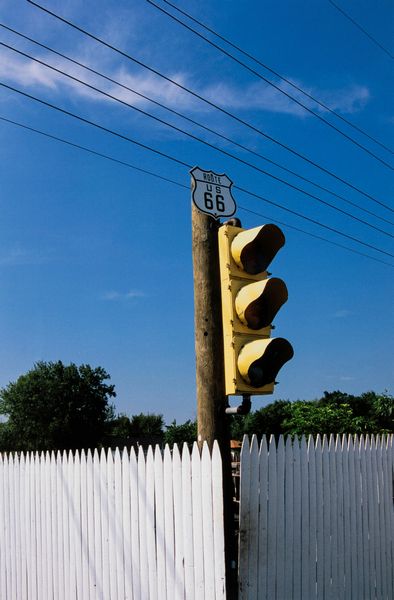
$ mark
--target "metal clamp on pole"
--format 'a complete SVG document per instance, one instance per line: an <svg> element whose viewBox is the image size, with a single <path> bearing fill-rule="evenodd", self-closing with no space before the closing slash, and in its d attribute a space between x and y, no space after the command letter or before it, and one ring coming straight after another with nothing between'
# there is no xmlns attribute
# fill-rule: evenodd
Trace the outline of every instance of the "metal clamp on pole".
<svg viewBox="0 0 394 600"><path fill-rule="evenodd" d="M246 415L250 413L251 407L251 395L249 394L244 394L242 397L242 404L236 407L232 407L228 406L225 410L226 414L235 414Z"/></svg>

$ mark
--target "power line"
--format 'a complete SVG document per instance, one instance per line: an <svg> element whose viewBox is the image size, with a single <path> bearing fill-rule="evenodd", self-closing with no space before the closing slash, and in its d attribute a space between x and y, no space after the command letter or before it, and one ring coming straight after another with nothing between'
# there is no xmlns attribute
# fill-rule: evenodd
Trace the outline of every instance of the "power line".
<svg viewBox="0 0 394 600"><path fill-rule="evenodd" d="M360 243L391 257L394 257L392 254L377 248L367 243L361 241L354 237L339 231L329 226L304 215L302 215L302 218L314 224L322 227L336 233L340 233L344 237ZM240 191L245 193L253 197L264 201L274 206L279 207L289 213L300 217L299 213L281 205L260 195L245 189L237 185L236 188Z"/></svg>
<svg viewBox="0 0 394 600"><path fill-rule="evenodd" d="M354 25L360 30L374 43L382 50L393 60L394 57L389 50L388 50L370 34L358 23L348 14L340 7L331 0L328 0L332 6L333 6L344 16Z"/></svg>
<svg viewBox="0 0 394 600"><path fill-rule="evenodd" d="M299 100L265 77L260 73L217 44L158 5L152 0L145 0L150 4L167 16L178 23L189 31L193 33L223 54L278 91L309 113L335 131L376 160L391 170L394 170L394 167L388 163L383 159L367 148L326 119L307 106Z"/></svg>
<svg viewBox="0 0 394 600"><path fill-rule="evenodd" d="M142 148L153 152L158 155L190 169L191 165L181 160L171 156L159 150L153 148L134 139L92 121L48 102L2 82L0 80L0 86L13 91L57 111L72 117L84 123L95 127L105 132L116 136L124 140L134 144Z"/></svg>
<svg viewBox="0 0 394 600"><path fill-rule="evenodd" d="M9 49L62 75L125 106L153 119L161 124L163 124L178 132L187 136L194 140L199 142L257 171L309 197L330 208L379 232L393 239L394 235L332 204L331 203L300 188L283 179L276 176L239 157L204 140L162 119L124 101L98 88L47 63L13 47L0 41L0 45Z"/></svg>
<svg viewBox="0 0 394 600"><path fill-rule="evenodd" d="M308 92L289 79L282 75L272 68L233 42L188 13L167 0L161 0L166 4L170 6L175 10L188 18L224 42L274 75L295 89L303 94L314 102L363 135L392 154L394 154L393 150L371 135L351 121Z"/></svg>
<svg viewBox="0 0 394 600"><path fill-rule="evenodd" d="M15 92L21 95L64 114L72 117L84 123L95 127L102 131L108 133L139 146L171 161L186 167L190 170L192 166L179 159L133 139L80 116L72 112L31 95L5 83L0 81L0 86ZM274 201L268 199L260 195L245 189L239 186L236 186L238 190L260 200L314 224L360 244L380 253L394 258L394 255L373 245L318 221L282 205Z"/></svg>
<svg viewBox="0 0 394 600"><path fill-rule="evenodd" d="M7 118L0 115L0 120L1 120L27 130L41 135L55 141L60 142L76 149L82 150L96 156L113 162L159 179L180 187L183 188L189 189L189 187L176 181L148 170L142 168L132 164L99 152L81 145L48 133L38 129Z"/></svg>
<svg viewBox="0 0 394 600"><path fill-rule="evenodd" d="M138 65L144 68L200 100L206 104L212 107L253 131L285 149L315 167L373 201L394 212L394 210L390 208L366 192L322 166L290 147L237 116L207 99L183 85L142 62L84 29L35 2L32 0L26 0L31 4L50 15L108 48Z"/></svg>
<svg viewBox="0 0 394 600"><path fill-rule="evenodd" d="M69 61L106 80L119 86L173 114L227 141L255 156L261 158L267 162L322 190L356 208L370 215L393 226L393 222L351 201L337 193L324 187L286 167L276 162L254 150L226 136L221 133L206 126L196 121L158 101L157 101L146 95L141 93L130 87L68 56L12 28L0 23L1 27L36 45L49 51ZM17 49L6 46L13 50ZM34 60L31 56L25 55Z"/></svg>
<svg viewBox="0 0 394 600"><path fill-rule="evenodd" d="M394 267L391 263L386 262L359 251L348 247L313 233L306 231L294 226L290 225L279 220L271 217L267 217L260 213L244 207L238 205L238 208L248 213L262 217L267 218L274 222L314 238L328 243L353 253L358 254L365 257L370 258L388 266Z"/></svg>
<svg viewBox="0 0 394 600"><path fill-rule="evenodd" d="M87 147L70 141L19 122L13 120L0 115L0 120L45 137L53 141L59 142L74 148L110 161L112 162L166 182L186 190L190 190L189 186L149 170L147 170L127 162L115 158L106 154L99 152ZM238 204L237 208L243 211L269 220L303 234L325 242L345 250L384 264L391 267L394 267L392 264L339 243L328 239L290 224L284 222L277 219L252 210Z"/></svg>

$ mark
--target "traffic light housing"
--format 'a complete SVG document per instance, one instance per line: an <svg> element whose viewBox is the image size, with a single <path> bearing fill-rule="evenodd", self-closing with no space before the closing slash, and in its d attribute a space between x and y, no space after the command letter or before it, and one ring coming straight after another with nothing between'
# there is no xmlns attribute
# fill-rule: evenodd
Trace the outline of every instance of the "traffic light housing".
<svg viewBox="0 0 394 600"><path fill-rule="evenodd" d="M248 394L268 394L273 393L276 376L281 368L293 355L293 349L290 343L283 338L271 338L272 321L288 297L286 285L282 280L274 277L270 278L266 269L285 242L284 234L277 225L269 224L247 230L224 223L219 229L219 249L224 347L225 381L227 395Z"/></svg>

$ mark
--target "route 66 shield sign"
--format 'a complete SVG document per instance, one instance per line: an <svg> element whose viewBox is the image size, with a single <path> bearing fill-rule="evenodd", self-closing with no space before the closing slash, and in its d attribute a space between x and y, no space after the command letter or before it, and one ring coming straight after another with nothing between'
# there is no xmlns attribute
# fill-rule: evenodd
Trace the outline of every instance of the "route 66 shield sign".
<svg viewBox="0 0 394 600"><path fill-rule="evenodd" d="M226 174L217 174L212 171L204 171L198 167L194 167L190 172L192 177L192 199L196 207L203 212L211 215L216 219L221 217L234 215L236 209L236 204L231 192L231 187L233 183Z"/></svg>

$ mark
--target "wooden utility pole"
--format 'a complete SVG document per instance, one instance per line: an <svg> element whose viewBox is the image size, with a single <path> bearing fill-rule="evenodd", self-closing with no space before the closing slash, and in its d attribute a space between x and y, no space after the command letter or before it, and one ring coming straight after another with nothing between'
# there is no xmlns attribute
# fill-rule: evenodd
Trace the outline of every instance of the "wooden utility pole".
<svg viewBox="0 0 394 600"><path fill-rule="evenodd" d="M225 390L220 277L218 246L218 235L219 221L208 215L201 212L192 203L192 242L194 285L195 323L196 376L197 398L197 423L198 443L201 448L205 440L211 450L215 438L218 442L221 452L223 468L223 486L227 598L232 599L237 597L236 550L231 461L230 438L228 424L228 417L225 412L227 401Z"/></svg>
<svg viewBox="0 0 394 600"><path fill-rule="evenodd" d="M201 212L192 203L192 242L194 285L195 342L196 362L197 412L198 441L200 448L205 440L211 449L216 438L222 451L225 450L224 445L229 445L229 441L225 426L226 418L225 412L226 402L224 379L223 339L222 330L220 276L218 250L218 235L219 221L208 215Z"/></svg>

